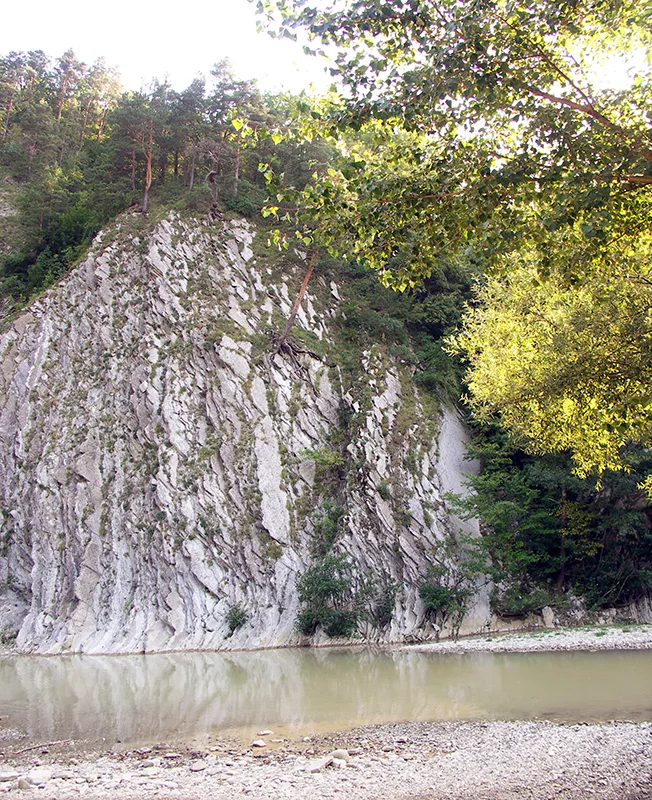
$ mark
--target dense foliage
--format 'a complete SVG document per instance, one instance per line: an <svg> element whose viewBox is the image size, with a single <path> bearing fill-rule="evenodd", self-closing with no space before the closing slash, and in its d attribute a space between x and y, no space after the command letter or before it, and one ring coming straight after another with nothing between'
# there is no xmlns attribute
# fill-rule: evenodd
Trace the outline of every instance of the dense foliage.
<svg viewBox="0 0 652 800"><path fill-rule="evenodd" d="M476 412L499 414L532 451L571 451L580 474L628 466L621 459L624 441L651 442L650 353L652 321L644 309L652 305L650 226L652 222L652 140L650 134L652 75L643 68L626 89L600 90L593 85L594 65L606 54L638 49L639 57L650 54L650 13L645 4L612 0L523 3L512 0L379 0L370 3L351 0L315 5L300 0L260 0L259 9L288 36L298 26L336 53L332 66L347 92L323 112L324 125L337 137L349 163L318 176L305 194L305 214L296 221L310 230L310 216L317 220L312 233L336 251L348 252L375 269L387 283L401 290L428 275L442 262L475 265L496 278L478 297L487 310L473 314L458 347L470 356L469 383ZM568 359L553 357L571 338L575 344ZM594 363L600 358L605 368L595 380ZM519 323L512 324L511 307L519 309ZM533 397L527 391L531 370L534 384ZM632 325L622 320L633 312Z"/></svg>
<svg viewBox="0 0 652 800"><path fill-rule="evenodd" d="M568 455L533 456L515 447L499 427L484 424L475 426L469 455L481 462L481 472L469 479L473 493L466 499L453 501L461 513L480 517L483 523L482 538L467 543L468 568L479 573L486 573L496 585L492 600L494 609L505 616L520 616L548 605L563 604L563 595L570 590L583 597L593 606L619 606L638 600L652 591L652 512L647 495L636 486L652 469L652 453L640 447L632 447L627 455L632 467L631 473L606 471L599 486L594 478L581 478L573 474Z"/></svg>
<svg viewBox="0 0 652 800"><path fill-rule="evenodd" d="M300 602L306 606L299 614L297 620L297 629L305 635L313 635L318 627L322 627L327 634L334 637L350 636L355 632L359 617L356 599L354 568L348 556L328 554L317 558L314 563L297 581L297 588Z"/></svg>
<svg viewBox="0 0 652 800"><path fill-rule="evenodd" d="M573 452L578 474L586 476L592 469L599 473L622 466L627 443L633 438L648 443L651 434L650 391L652 384L652 319L650 315L652 278L652 261L647 261L648 253L623 250L619 241L608 271L598 270L571 286L557 274L540 281L535 263L528 263L525 257L503 278L489 277L479 291L480 305L467 312L463 331L457 337L456 348L468 357L470 394L478 414L488 416L499 406L502 422L535 452Z"/></svg>

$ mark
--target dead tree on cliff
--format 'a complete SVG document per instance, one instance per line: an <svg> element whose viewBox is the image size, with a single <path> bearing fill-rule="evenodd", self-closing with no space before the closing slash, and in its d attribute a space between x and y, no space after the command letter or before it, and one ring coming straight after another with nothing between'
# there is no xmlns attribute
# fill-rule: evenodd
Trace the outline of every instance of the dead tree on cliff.
<svg viewBox="0 0 652 800"><path fill-rule="evenodd" d="M273 355L277 355L285 345L296 318L308 285L311 276L317 263L318 255L316 250L311 250L307 269L292 310L281 335L277 341L273 351Z"/></svg>

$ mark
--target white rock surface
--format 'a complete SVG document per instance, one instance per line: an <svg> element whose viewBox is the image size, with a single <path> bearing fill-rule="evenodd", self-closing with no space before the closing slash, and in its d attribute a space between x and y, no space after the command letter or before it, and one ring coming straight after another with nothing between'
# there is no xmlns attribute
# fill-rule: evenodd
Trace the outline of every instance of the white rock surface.
<svg viewBox="0 0 652 800"><path fill-rule="evenodd" d="M455 412L428 408L407 373L380 345L360 355L360 379L348 388L339 369L308 353L270 358L269 330L278 330L302 278L289 266L278 279L252 253L253 232L246 222L225 222L216 228L171 216L140 241L135 217L127 215L97 240L86 260L22 314L0 338L0 630L15 631L21 651L101 653L162 650L269 647L298 643L296 578L310 563L316 511L330 494L346 511L346 527L335 548L350 555L362 571L398 585L392 623L384 629L367 628L364 635L377 641L398 641L421 632L423 609L417 588L437 541L470 525L450 518L442 498L446 490L458 490L471 466L463 460L465 432ZM344 289L317 278L311 286L300 318L324 343L332 340L334 297ZM340 476L324 479L304 451L337 447L346 460ZM480 596L463 630L482 630L490 623L486 596ZM230 635L226 614L236 603L247 611L247 622ZM391 487L391 500L384 499L377 489L382 482Z"/></svg>

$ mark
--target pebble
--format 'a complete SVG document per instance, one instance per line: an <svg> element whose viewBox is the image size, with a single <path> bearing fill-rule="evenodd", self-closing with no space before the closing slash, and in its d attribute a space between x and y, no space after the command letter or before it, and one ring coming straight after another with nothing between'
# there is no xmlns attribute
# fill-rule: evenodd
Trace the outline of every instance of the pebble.
<svg viewBox="0 0 652 800"><path fill-rule="evenodd" d="M40 768L31 771L24 776L29 783L37 786L44 785L52 778L52 771L44 768Z"/></svg>
<svg viewBox="0 0 652 800"><path fill-rule="evenodd" d="M189 770L193 772L199 772L205 770L208 766L206 762L202 761L194 761L189 766Z"/></svg>
<svg viewBox="0 0 652 800"><path fill-rule="evenodd" d="M316 760L308 764L305 770L310 773L319 773L332 763L332 757L327 757L325 758Z"/></svg>
<svg viewBox="0 0 652 800"><path fill-rule="evenodd" d="M262 748L267 746L266 742L261 739L257 739L257 740L252 741L251 746L253 747Z"/></svg>

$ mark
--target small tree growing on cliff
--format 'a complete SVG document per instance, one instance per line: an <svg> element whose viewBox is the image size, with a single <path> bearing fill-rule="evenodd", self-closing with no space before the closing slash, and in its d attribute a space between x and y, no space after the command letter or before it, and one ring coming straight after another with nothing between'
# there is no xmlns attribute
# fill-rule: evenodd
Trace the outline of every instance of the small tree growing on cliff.
<svg viewBox="0 0 652 800"><path fill-rule="evenodd" d="M440 628L450 622L453 636L457 638L462 621L466 612L469 597L472 593L473 585L471 570L461 561L463 557L455 540L451 538L433 551L434 562L428 568L425 578L419 585L419 594L423 602L426 617Z"/></svg>
<svg viewBox="0 0 652 800"><path fill-rule="evenodd" d="M320 626L330 636L348 637L352 635L357 628L359 613L357 608L355 587L356 579L353 565L348 556L328 554L316 560L313 564L297 581L299 601L306 606L298 615L296 624L299 631L305 635L313 635Z"/></svg>

